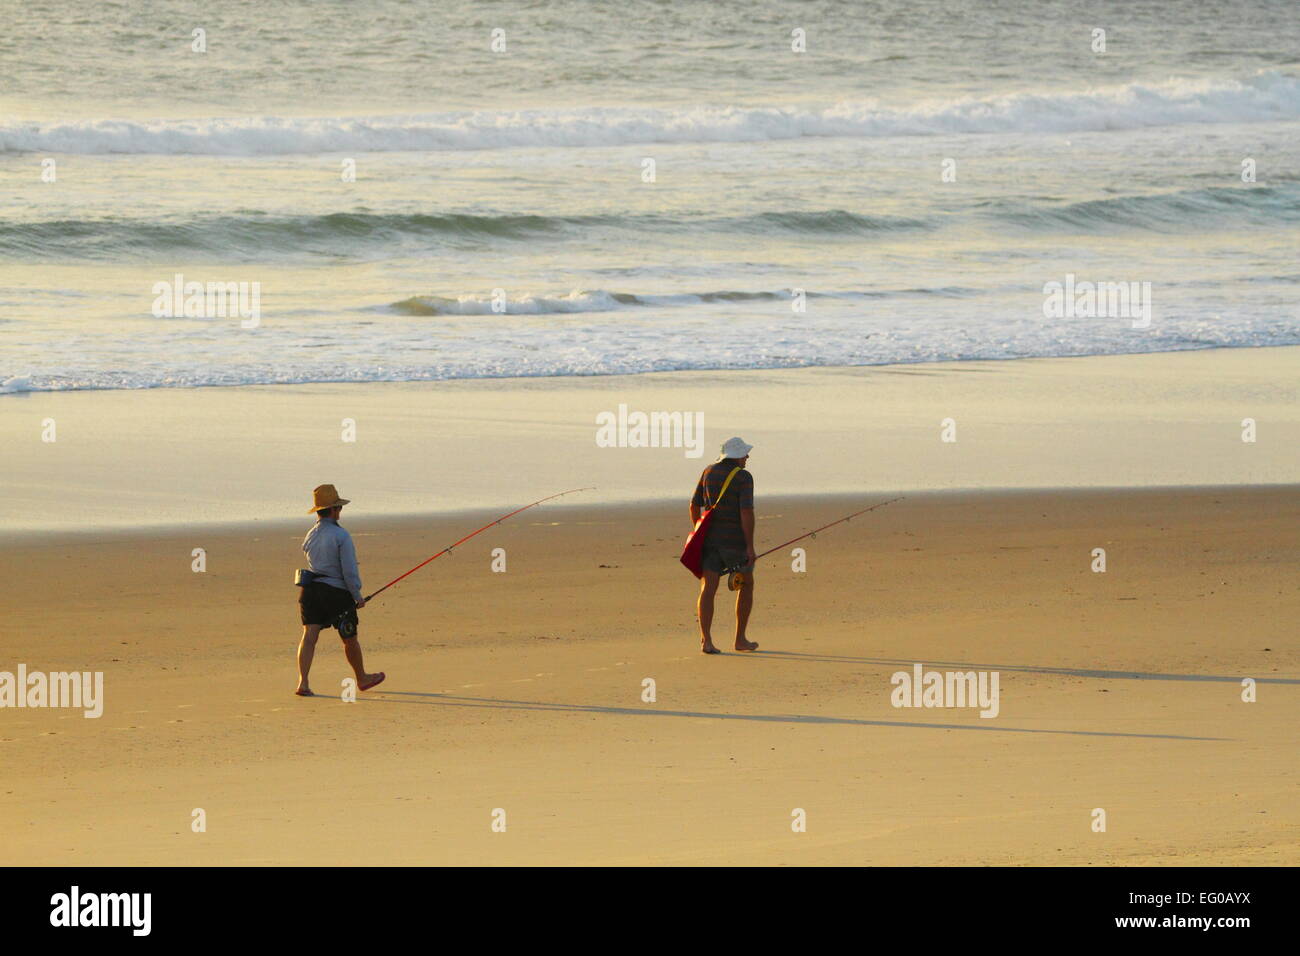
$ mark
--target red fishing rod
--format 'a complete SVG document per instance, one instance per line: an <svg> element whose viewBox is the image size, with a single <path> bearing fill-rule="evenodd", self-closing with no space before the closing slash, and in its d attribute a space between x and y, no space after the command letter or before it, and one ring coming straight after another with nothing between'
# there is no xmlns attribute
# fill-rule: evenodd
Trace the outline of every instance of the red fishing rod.
<svg viewBox="0 0 1300 956"><path fill-rule="evenodd" d="M816 534L841 523L899 500L903 500L904 496L899 496L858 511L815 529L809 531L756 555L755 562L760 558L772 553L798 541ZM728 586L729 590L736 590L743 582L743 571L738 568L728 568L725 573L729 573Z"/></svg>
<svg viewBox="0 0 1300 956"><path fill-rule="evenodd" d="M499 524L505 520L521 512L545 502L569 494L589 490L595 490L593 487L568 490L530 503L498 518L465 536L427 559L416 566L388 583L363 599L367 603L381 593L422 568L444 554L450 553L453 549L479 534Z"/></svg>

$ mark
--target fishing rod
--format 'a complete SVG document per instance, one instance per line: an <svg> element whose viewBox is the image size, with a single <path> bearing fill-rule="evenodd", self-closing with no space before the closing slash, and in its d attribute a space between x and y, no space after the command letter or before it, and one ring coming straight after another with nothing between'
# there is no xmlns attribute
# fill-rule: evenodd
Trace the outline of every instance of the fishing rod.
<svg viewBox="0 0 1300 956"><path fill-rule="evenodd" d="M906 496L899 496L858 511L822 526L802 534L765 551L755 556L754 563L760 558L784 548L789 545L856 517L902 499ZM744 582L744 573L743 565L726 569L725 573L729 574L728 585L729 590L737 590Z"/></svg>
<svg viewBox="0 0 1300 956"><path fill-rule="evenodd" d="M449 553L455 548L477 535L501 523L505 520L528 509L545 502L569 494L589 490L595 490L594 486L566 491L537 500L508 513L492 521L458 540L364 598L363 602L367 603L384 591L443 555Z"/></svg>

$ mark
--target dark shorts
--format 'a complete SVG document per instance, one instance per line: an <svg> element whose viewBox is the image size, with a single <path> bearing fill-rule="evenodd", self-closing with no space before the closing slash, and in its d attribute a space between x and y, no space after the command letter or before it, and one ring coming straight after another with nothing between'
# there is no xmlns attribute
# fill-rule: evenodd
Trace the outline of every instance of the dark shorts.
<svg viewBox="0 0 1300 956"><path fill-rule="evenodd" d="M730 568L743 569L748 569L748 555L744 550L724 547L720 548L706 544L702 552L701 559L702 566L705 571L720 574Z"/></svg>
<svg viewBox="0 0 1300 956"><path fill-rule="evenodd" d="M313 582L304 586L300 590L299 600L302 625L317 625L327 628L332 627L340 614L345 614L355 630L359 622L354 599L348 591L318 582Z"/></svg>

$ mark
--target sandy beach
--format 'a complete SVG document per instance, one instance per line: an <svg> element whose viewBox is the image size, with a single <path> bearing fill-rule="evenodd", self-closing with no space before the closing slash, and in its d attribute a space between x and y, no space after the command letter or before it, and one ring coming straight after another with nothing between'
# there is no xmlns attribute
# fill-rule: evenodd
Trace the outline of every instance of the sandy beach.
<svg viewBox="0 0 1300 956"><path fill-rule="evenodd" d="M27 393L0 396L0 441L14 452L4 460L0 530L67 532L261 523L291 519L302 511L301 491L327 479L345 490L367 517L508 508L571 487L596 486L600 491L581 504L682 500L724 439L740 433L757 445L752 465L761 495L957 489L1287 484L1300 481L1300 351L1299 347L864 367L404 383ZM632 412L675 412L700 417L703 440L694 448L600 447L596 420L624 406ZM1255 442L1241 440L1246 418L1255 422ZM52 421L55 441L42 441Z"/></svg>
<svg viewBox="0 0 1300 956"><path fill-rule="evenodd" d="M1295 348L931 366L565 380L8 396L0 404L6 458L3 568L9 591L0 670L103 671L104 716L52 709L0 710L6 865L829 864L1295 865L1300 862L1298 763L1300 504ZM699 655L691 576L677 564L691 486L715 444L734 430L755 443L759 547L768 547L898 489L907 499L806 542L806 572L778 552L759 567L752 654ZM596 484L600 491L523 513L414 576L361 612L366 663L389 680L352 704L339 699L347 669L335 636L323 635L312 677L317 699L294 698L295 588L307 491L321 480L339 484L368 587L376 586L509 507L562 488ZM675 449L603 449L592 441L595 413L618 406L704 411L708 438L703 462ZM999 712L892 706L892 677L914 667L999 674ZM721 596L716 637L725 648L730 609ZM358 420L359 441L339 442L342 417ZM44 417L58 420L58 442L39 443ZM943 417L957 420L958 442L939 441ZM1258 441L1240 440L1244 417L1258 420ZM506 551L506 573L491 571L492 549ZM192 571L193 549L205 549L206 571ZM1106 550L1106 573L1092 571L1096 548ZM190 829L194 810L205 811L206 832ZM1243 701L1243 678L1255 679L1255 701Z"/></svg>

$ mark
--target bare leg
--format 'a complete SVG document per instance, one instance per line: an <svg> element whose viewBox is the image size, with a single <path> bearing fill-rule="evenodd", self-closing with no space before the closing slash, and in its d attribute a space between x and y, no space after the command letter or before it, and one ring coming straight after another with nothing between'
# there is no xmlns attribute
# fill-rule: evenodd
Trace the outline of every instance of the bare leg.
<svg viewBox="0 0 1300 956"><path fill-rule="evenodd" d="M368 674L364 671L362 651L359 642L359 638L353 637L343 641L346 658L354 671L359 689L364 690L381 682L384 677L383 673Z"/></svg>
<svg viewBox="0 0 1300 956"><path fill-rule="evenodd" d="M305 625L298 649L297 656L299 675L299 682L296 692L300 695L310 695L310 690L308 676L313 661L315 649L321 626L317 625Z"/></svg>
<svg viewBox="0 0 1300 956"><path fill-rule="evenodd" d="M751 651L757 648L759 644L747 640L745 634L753 603L754 583L753 569L746 570L744 583L737 592L736 605L736 627L735 650Z"/></svg>
<svg viewBox="0 0 1300 956"><path fill-rule="evenodd" d="M346 658L353 670L359 685L363 684L377 675L368 674L364 671L362 650L360 646L359 639L354 637L343 641Z"/></svg>
<svg viewBox="0 0 1300 956"><path fill-rule="evenodd" d="M720 578L717 573L704 571L701 580L701 586L697 604L697 612L702 638L702 652L707 653L718 653L711 640L711 628L714 612L714 601Z"/></svg>

